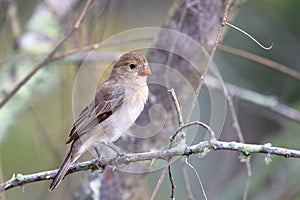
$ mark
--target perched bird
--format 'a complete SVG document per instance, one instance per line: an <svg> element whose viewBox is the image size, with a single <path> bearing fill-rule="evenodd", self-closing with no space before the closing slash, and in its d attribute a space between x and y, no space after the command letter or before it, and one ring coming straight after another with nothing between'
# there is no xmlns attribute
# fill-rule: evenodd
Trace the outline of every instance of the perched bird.
<svg viewBox="0 0 300 200"><path fill-rule="evenodd" d="M133 52L129 52L124 54L123 54L113 67L111 74L108 80L103 83L99 88L90 104L82 111L79 117L74 124L69 136L67 143L72 143L69 151L65 159L50 186L50 191L54 190L64 177L71 165L73 163L85 152L91 147L95 146L99 143L110 144L118 139L121 135L123 133L131 127L142 111L147 100L148 96L147 76L151 73L147 60L143 55Z"/></svg>

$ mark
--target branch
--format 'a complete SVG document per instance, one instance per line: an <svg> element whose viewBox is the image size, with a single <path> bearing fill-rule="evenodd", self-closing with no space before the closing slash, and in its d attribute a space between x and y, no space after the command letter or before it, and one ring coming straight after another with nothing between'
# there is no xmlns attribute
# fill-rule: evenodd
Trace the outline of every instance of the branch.
<svg viewBox="0 0 300 200"><path fill-rule="evenodd" d="M184 129L191 126L196 125L202 126L202 127L206 129L210 132L210 136L211 140L216 140L215 134L213 130L206 124L202 122L198 121L192 121L194 122L190 122L185 124L178 128L175 132L170 138L170 142L174 142L173 141L178 133Z"/></svg>
<svg viewBox="0 0 300 200"><path fill-rule="evenodd" d="M48 55L39 63L35 66L33 68L20 82L16 84L16 85L12 90L12 91L7 94L0 102L0 109L18 92L21 87L27 83L35 73L48 64L51 60L51 59L54 55L65 42L76 30L78 30L82 21L87 14L88 13L88 9L90 6L93 0L88 0L80 16L73 27L65 37L59 42L56 45Z"/></svg>
<svg viewBox="0 0 300 200"><path fill-rule="evenodd" d="M226 25L236 30L250 38L250 39L263 49L265 50L269 50L273 47L273 43L270 43L272 44L268 47L267 47L263 45L259 42L252 36L248 33L242 29L226 21L226 20L227 19L223 20L222 24L225 26Z"/></svg>
<svg viewBox="0 0 300 200"><path fill-rule="evenodd" d="M239 142L243 142L244 144L245 140L238 120L238 116L235 108L233 102L232 97L228 90L226 85L222 85L223 87L223 91L227 101L231 115L233 122L233 128L234 128L239 139ZM249 159L244 163L246 164L247 172L247 176L248 176L246 184L244 189L243 200L247 200L248 193L251 179L252 177L252 172L250 160ZM218 74L214 68L213 69L212 68L213 72L216 76Z"/></svg>
<svg viewBox="0 0 300 200"><path fill-rule="evenodd" d="M217 47L221 38L223 34L224 28L224 26L220 26L222 27L219 27L216 38L215 37L214 43L211 47L209 58L205 66L201 76L198 81L196 88L195 94L193 96L192 102L187 114L186 121L187 122L189 122L192 115L192 113L199 95L204 82L204 77L206 77L206 73L207 74L214 57ZM223 20L221 21L226 21L228 14L229 8L232 2L233 1L229 0L226 3L226 4L223 15Z"/></svg>
<svg viewBox="0 0 300 200"><path fill-rule="evenodd" d="M195 173L199 183L201 189L205 200L208 200L204 187L204 186L201 179L199 174L198 172L193 165L188 162L188 157L186 157L185 161L186 165L190 167L194 172Z"/></svg>
<svg viewBox="0 0 300 200"><path fill-rule="evenodd" d="M242 100L247 101L256 105L261 106L281 115L286 118L293 120L297 122L300 122L300 113L299 111L284 104L279 101L276 97L268 95L264 95L245 88L242 88L238 86L229 83L225 83L225 86L228 90L231 95L236 97ZM212 76L206 76L205 80L207 85L211 87L218 89L222 89L218 86L216 79L211 77Z"/></svg>
<svg viewBox="0 0 300 200"><path fill-rule="evenodd" d="M286 158L300 158L300 151L292 149L277 147L272 147L270 143L262 145L254 144L248 144L236 142L215 141L214 140L210 141L204 141L194 145L186 147L180 146L165 150L155 152L135 153L124 155L117 158L113 157L107 158L102 158L101 163L96 159L72 165L67 173L69 174L81 171L85 171L91 169L99 169L99 167L112 166L116 166L124 164L128 164L132 162L137 162L151 160L156 159L167 160L173 157L178 156L187 156L202 153L208 150L225 150L242 152L244 154L248 156L255 153L261 153L271 155L276 155L283 156ZM53 179L59 169L27 175L18 174L13 176L9 181L5 182L0 185L0 192L4 191L17 186L22 186L26 184L40 181Z"/></svg>
<svg viewBox="0 0 300 200"><path fill-rule="evenodd" d="M167 164L164 168L158 181L154 189L150 198L150 200L154 200L155 197L159 190L164 179L164 177L165 177L171 163L170 164L170 159Z"/></svg>
<svg viewBox="0 0 300 200"><path fill-rule="evenodd" d="M219 44L218 46L218 50L238 56L255 62L259 63L263 65L280 72L291 77L297 79L295 80L300 80L300 72L297 71L293 69L282 64L278 63L266 58L238 49L224 45Z"/></svg>
<svg viewBox="0 0 300 200"><path fill-rule="evenodd" d="M153 37L139 37L141 38L131 39L125 39L113 41L106 42L96 43L71 50L70 51L54 55L51 59L50 61L55 61L63 59L69 56L75 55L79 53L88 52L97 49L101 47L108 47L122 45L130 43L132 44L132 43L144 41L152 41L153 39Z"/></svg>

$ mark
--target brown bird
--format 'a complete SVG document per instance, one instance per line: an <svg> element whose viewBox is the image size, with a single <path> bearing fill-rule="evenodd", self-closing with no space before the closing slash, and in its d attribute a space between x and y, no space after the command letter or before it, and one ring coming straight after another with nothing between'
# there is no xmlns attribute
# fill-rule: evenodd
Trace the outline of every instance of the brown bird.
<svg viewBox="0 0 300 200"><path fill-rule="evenodd" d="M108 80L103 83L99 88L91 102L81 113L79 117L74 124L69 136L67 143L72 143L69 151L65 159L50 186L50 191L54 190L63 179L71 165L73 163L85 152L91 147L96 147L98 143L110 144L115 141L127 130L131 127L142 111L147 100L148 96L147 76L151 73L147 60L143 55L133 52L129 52L122 55L119 60L115 63L110 76Z"/></svg>

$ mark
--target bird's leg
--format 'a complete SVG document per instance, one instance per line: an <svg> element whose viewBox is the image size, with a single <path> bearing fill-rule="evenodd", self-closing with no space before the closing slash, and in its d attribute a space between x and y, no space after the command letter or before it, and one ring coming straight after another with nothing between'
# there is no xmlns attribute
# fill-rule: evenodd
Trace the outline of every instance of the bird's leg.
<svg viewBox="0 0 300 200"><path fill-rule="evenodd" d="M101 158L101 154L98 148L96 147L94 147L95 152L97 156L97 159L100 160Z"/></svg>
<svg viewBox="0 0 300 200"><path fill-rule="evenodd" d="M102 166L101 158L101 154L99 148L98 149L95 145L94 148L94 149L96 153L97 157L97 168L102 170L99 171L99 173L102 173L104 171L105 167L106 166Z"/></svg>

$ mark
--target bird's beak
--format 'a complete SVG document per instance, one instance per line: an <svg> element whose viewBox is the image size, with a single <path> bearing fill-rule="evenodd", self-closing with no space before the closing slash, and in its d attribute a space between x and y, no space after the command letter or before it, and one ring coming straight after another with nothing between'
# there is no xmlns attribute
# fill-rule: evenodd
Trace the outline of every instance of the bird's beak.
<svg viewBox="0 0 300 200"><path fill-rule="evenodd" d="M139 75L142 76L146 76L151 74L151 70L150 69L149 64L144 64L146 65L142 66L139 72Z"/></svg>

